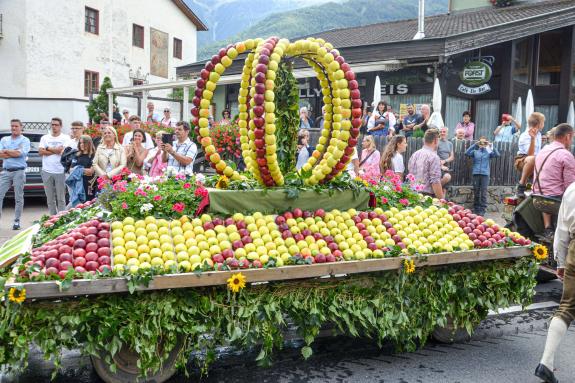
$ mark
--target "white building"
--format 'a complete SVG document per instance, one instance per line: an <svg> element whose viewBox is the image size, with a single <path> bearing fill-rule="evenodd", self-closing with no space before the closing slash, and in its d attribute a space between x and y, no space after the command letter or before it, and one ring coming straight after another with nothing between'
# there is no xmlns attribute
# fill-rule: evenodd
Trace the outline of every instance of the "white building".
<svg viewBox="0 0 575 383"><path fill-rule="evenodd" d="M52 116L62 117L67 128L73 120L88 121L86 109L91 93L97 92L104 77L109 75L114 87L135 85L144 81L150 83L163 82L176 79L176 67L196 60L197 44L197 31L208 30L202 22L182 0L16 0L0 0L0 127L6 127L11 118L18 118L25 122L49 122ZM136 98L118 97L119 109L127 108L132 115L138 113L138 102ZM163 106L172 106L172 116L179 118L179 104L166 101L155 101L155 111L161 115ZM161 97L170 92L154 92L148 97Z"/></svg>

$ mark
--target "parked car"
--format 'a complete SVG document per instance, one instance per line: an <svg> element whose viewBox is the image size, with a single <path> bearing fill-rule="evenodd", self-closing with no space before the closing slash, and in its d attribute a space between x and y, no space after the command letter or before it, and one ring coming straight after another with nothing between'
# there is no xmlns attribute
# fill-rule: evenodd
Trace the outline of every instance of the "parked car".
<svg viewBox="0 0 575 383"><path fill-rule="evenodd" d="M38 152L39 143L41 138L45 133L23 131L23 135L30 139L31 149L28 155L27 162L25 192L24 190L25 197L43 197L45 196L43 184L41 176L42 160ZM11 135L11 132L5 130L0 132L0 138ZM11 187L6 196L6 197L13 198L13 191ZM2 161L0 158L0 166L2 166Z"/></svg>

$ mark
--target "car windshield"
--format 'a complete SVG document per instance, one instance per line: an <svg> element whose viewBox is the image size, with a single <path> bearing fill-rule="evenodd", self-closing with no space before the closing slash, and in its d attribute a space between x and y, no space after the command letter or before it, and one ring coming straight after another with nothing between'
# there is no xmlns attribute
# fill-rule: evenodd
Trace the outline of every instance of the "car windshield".
<svg viewBox="0 0 575 383"><path fill-rule="evenodd" d="M30 141L31 145L31 152L38 152L40 140L42 136L42 134L30 133L24 132L23 135L27 137ZM6 136L8 136L11 134L8 132L1 132L0 135L0 139Z"/></svg>

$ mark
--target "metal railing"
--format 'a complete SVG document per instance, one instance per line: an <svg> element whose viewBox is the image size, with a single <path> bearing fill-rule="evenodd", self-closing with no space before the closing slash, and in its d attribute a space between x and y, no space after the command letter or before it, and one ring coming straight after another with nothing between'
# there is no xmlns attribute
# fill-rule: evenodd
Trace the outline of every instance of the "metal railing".
<svg viewBox="0 0 575 383"><path fill-rule="evenodd" d="M22 122L23 130L24 131L30 131L45 132L47 133L50 129L50 123L49 121L47 122Z"/></svg>

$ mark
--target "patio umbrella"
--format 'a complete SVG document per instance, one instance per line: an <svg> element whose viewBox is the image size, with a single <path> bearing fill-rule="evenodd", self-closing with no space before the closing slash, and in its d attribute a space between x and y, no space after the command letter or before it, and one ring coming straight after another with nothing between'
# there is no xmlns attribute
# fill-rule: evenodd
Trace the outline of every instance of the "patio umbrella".
<svg viewBox="0 0 575 383"><path fill-rule="evenodd" d="M526 117L528 121L529 116L534 112L534 103L531 89L529 89L527 96L525 108ZM527 123L526 126L528 125Z"/></svg>
<svg viewBox="0 0 575 383"><path fill-rule="evenodd" d="M442 96L441 89L439 84L439 80L436 78L434 83L434 87L432 100L432 104L433 112L429 119L428 126L433 127L440 128L444 126L444 122L441 114L442 100Z"/></svg>
<svg viewBox="0 0 575 383"><path fill-rule="evenodd" d="M381 100L381 82L379 76L376 76L374 88L374 93L373 102L372 104L374 109L372 110L376 111L377 105Z"/></svg>
<svg viewBox="0 0 575 383"><path fill-rule="evenodd" d="M515 119L519 126L522 126L522 119L523 115L522 104L522 100L520 96L517 101L516 107L516 111L514 119Z"/></svg>
<svg viewBox="0 0 575 383"><path fill-rule="evenodd" d="M566 121L569 125L573 127L575 124L575 114L574 105L573 101L571 101L569 107L568 113Z"/></svg>

